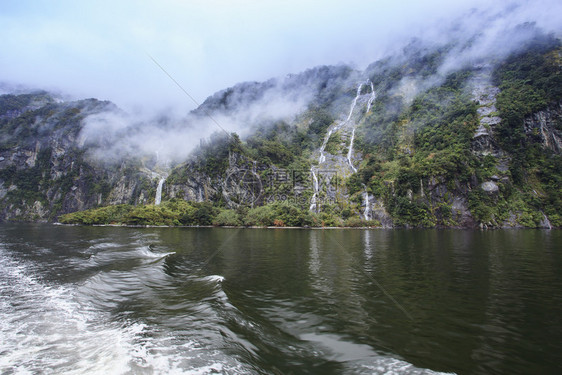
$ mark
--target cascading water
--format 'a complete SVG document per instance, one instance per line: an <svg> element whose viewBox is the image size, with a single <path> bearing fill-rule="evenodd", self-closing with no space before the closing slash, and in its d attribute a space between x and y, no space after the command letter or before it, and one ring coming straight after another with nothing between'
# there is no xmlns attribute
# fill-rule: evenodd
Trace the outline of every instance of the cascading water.
<svg viewBox="0 0 562 375"><path fill-rule="evenodd" d="M313 177L313 195L311 199L311 204L309 210L310 211L316 211L317 209L317 196L319 192L319 184L317 176L313 168L311 168L311 172Z"/></svg>
<svg viewBox="0 0 562 375"><path fill-rule="evenodd" d="M355 98L354 99L351 106L350 111L346 120L345 123L349 122L353 113L355 107L358 99L361 95L361 90L365 82L361 83L360 83L357 89Z"/></svg>
<svg viewBox="0 0 562 375"><path fill-rule="evenodd" d="M361 90L363 86L367 82L363 82L359 84L356 93L356 95L351 105L350 110L347 117L344 121L330 129L327 134L320 149L319 163L324 163L326 159L324 152L326 146L330 138L333 133L346 125L351 119L354 110L358 100L361 95ZM354 169L352 165L353 170Z"/></svg>
<svg viewBox="0 0 562 375"><path fill-rule="evenodd" d="M552 229L551 223L550 222L547 216L543 213L542 212L543 216L543 221L542 223L544 227L550 230Z"/></svg>
<svg viewBox="0 0 562 375"><path fill-rule="evenodd" d="M363 198L365 207L363 214L364 220L371 220L371 208L370 204L368 191L366 186L364 184L363 186L365 190L363 194Z"/></svg>
<svg viewBox="0 0 562 375"><path fill-rule="evenodd" d="M351 137L350 142L349 150L348 151L347 158L348 162L354 173L358 172L357 171L357 170L353 165L352 161L351 160L353 149L353 145L355 134L355 128L353 128Z"/></svg>
<svg viewBox="0 0 562 375"><path fill-rule="evenodd" d="M376 96L374 85L369 79L359 84L356 91L356 95L353 100L350 107L349 112L345 120L329 129L320 148L320 155L318 161L319 165L326 162L325 149L331 136L340 129L349 124L352 119L355 108L359 100L363 95L361 94L363 86L370 86L371 92L367 102L366 112L369 112ZM353 173L357 173L357 169L353 164L352 160L356 126L352 124L351 129L351 133L348 151L346 157L348 163ZM311 199L310 211L314 211L317 210L317 199L319 191L317 175L312 167L311 172L313 177L314 193ZM365 192L363 196L365 204L365 210L363 214L365 220L370 220L370 204L368 194L365 186Z"/></svg>
<svg viewBox="0 0 562 375"><path fill-rule="evenodd" d="M333 133L334 129L330 129L327 134L320 149L320 153L319 162L320 164L325 162L326 158L325 159L324 151L327 144L332 133Z"/></svg>
<svg viewBox="0 0 562 375"><path fill-rule="evenodd" d="M372 105L372 104L376 98L376 94L374 88L374 86L372 82L368 81L370 83L371 91L371 95L368 101L367 108L367 113L369 112Z"/></svg>
<svg viewBox="0 0 562 375"><path fill-rule="evenodd" d="M361 90L364 85L370 85L371 89L371 94L368 100L367 104L367 108L366 112L369 112L372 104L376 97L373 83L369 79L367 81L360 83L357 89L356 97L355 97L351 107L350 112L346 121L346 123L350 121L354 109L356 105L357 101L361 95ZM347 160L354 174L358 171L354 166L351 159L353 151L353 146L355 135L355 126L353 126L350 141L350 143L347 156Z"/></svg>
<svg viewBox="0 0 562 375"><path fill-rule="evenodd" d="M160 205L161 201L162 190L164 182L165 182L165 178L161 178L159 181L156 192L155 201L155 205Z"/></svg>

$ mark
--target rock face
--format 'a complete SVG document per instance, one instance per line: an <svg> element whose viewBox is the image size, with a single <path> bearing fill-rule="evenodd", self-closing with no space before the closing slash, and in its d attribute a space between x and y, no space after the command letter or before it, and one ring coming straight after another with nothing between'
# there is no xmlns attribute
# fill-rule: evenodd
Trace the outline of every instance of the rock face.
<svg viewBox="0 0 562 375"><path fill-rule="evenodd" d="M549 107L549 108L534 114L524 121L524 127L525 133L529 136L539 137L543 147L549 149L558 154L562 153L562 103L557 103L559 104Z"/></svg>
<svg viewBox="0 0 562 375"><path fill-rule="evenodd" d="M487 66L482 68L476 73L474 78L471 82L472 88L472 97L478 105L477 112L479 119L479 124L473 137L473 143L472 148L474 152L480 155L492 155L498 157L503 155L496 142L494 136L494 128L502 121L498 115L498 111L495 105L497 96L501 90L491 84L491 67Z"/></svg>
<svg viewBox="0 0 562 375"><path fill-rule="evenodd" d="M371 65L363 73L346 66L313 68L302 73L264 82L242 83L213 95L191 114L194 119L214 115L248 125L247 133L256 138L254 148L250 137L245 144L234 134L228 142L214 140L194 151L187 160L178 160L172 165L159 164L158 157L122 152L118 160L103 162L93 156L117 144L103 135L90 138L82 132L89 117L119 111L112 103L91 99L73 102L60 102L45 92L0 96L0 220L54 221L61 214L105 205L154 203L160 180L162 201L175 198L199 202L212 200L232 209L244 205L257 206L288 197L316 213L368 221L377 220L383 227L406 226L488 227L540 226L546 228L562 221L544 204L551 198L542 190L522 189L525 176L524 159L498 138L505 126L498 109L508 89L496 79L497 69L485 64L469 67L458 75L439 77L439 58L444 59L444 51L426 51L414 48L402 58L385 60ZM522 120L515 131L520 136L522 148L527 141L536 153L545 152L555 171L562 151L562 102L550 101L548 106ZM507 207L507 193L515 191L505 212L489 210L490 206ZM288 139L304 150L296 159ZM540 171L534 171L530 179L537 179Z"/></svg>
<svg viewBox="0 0 562 375"><path fill-rule="evenodd" d="M0 96L0 108L11 108L0 115L1 137L3 146L0 150L0 220L49 221L64 213L87 209L101 205L128 203L146 203L151 182L149 177L138 169L131 168L130 163L125 162L117 166L102 165L88 157L88 150L79 146L79 137L83 119L88 115L114 109L112 104L91 99L77 102L58 103L45 92L16 96L10 95Z"/></svg>

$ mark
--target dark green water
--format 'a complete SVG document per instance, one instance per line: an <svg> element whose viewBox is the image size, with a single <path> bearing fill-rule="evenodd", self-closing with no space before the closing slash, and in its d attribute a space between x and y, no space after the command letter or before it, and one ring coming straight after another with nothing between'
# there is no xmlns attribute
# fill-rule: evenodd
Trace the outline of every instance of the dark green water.
<svg viewBox="0 0 562 375"><path fill-rule="evenodd" d="M455 372L461 374L561 374L562 364L562 231L517 230L509 231L412 230L313 230L190 228L146 228L78 227L3 224L0 229L0 373L126 373L343 374Z"/></svg>

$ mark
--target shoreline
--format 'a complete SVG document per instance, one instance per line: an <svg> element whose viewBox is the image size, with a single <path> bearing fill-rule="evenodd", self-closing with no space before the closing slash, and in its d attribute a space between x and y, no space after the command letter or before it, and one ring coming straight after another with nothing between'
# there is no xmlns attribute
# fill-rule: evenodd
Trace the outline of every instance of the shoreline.
<svg viewBox="0 0 562 375"><path fill-rule="evenodd" d="M478 226L474 227L448 227L444 226L438 227L408 227L404 226L398 227L379 227L371 226L351 227L347 226L335 227L320 227L272 226L225 226L203 225L180 226L170 225L139 225L117 224L93 224L89 225L85 224L67 224L56 222L50 225L71 226L94 227L109 227L132 228L214 228L237 229L277 229L300 230L334 230L343 229L374 230L429 230L433 229L438 230L477 230L481 231L496 230L557 230L562 229L558 227L546 228L539 227L535 228L531 227L508 227L486 228L482 228Z"/></svg>

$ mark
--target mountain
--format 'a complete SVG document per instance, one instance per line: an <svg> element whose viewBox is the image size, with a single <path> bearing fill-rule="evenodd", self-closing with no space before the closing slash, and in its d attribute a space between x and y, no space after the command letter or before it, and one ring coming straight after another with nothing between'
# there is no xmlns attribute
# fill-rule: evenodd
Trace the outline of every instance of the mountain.
<svg viewBox="0 0 562 375"><path fill-rule="evenodd" d="M91 99L63 103L45 91L0 96L0 216L2 220L55 221L89 223L254 225L428 227L562 227L562 48L559 39L522 25L529 37L505 54L477 55L471 52L472 44L427 45L415 40L397 55L372 63L363 72L345 65L317 67L298 74L261 82L242 83L212 95L180 122L165 118L148 121L130 120L112 103ZM209 126L217 132L204 140L187 155L165 156L166 146L158 153L142 147L157 132L183 140L182 135ZM111 132L92 126L92 119L112 128ZM163 204L152 206L158 194Z"/></svg>

